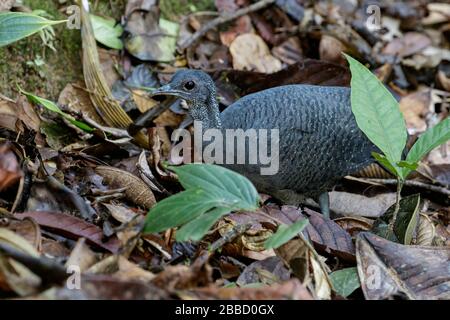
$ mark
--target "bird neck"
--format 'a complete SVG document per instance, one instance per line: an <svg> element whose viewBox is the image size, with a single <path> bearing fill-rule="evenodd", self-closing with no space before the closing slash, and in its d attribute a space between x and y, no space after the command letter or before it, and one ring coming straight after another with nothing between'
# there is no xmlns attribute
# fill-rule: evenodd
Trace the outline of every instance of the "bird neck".
<svg viewBox="0 0 450 320"><path fill-rule="evenodd" d="M220 115L218 103L214 95L211 95L206 102L197 103L192 106L192 110L196 110L199 112L192 112L193 119L197 121L201 121L204 129L215 128L221 128L222 126L219 114Z"/></svg>

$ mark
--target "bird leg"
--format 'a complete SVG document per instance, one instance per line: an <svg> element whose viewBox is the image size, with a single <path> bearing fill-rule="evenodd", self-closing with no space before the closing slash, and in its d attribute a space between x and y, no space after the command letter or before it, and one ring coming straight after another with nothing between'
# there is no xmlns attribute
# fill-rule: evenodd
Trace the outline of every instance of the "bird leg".
<svg viewBox="0 0 450 320"><path fill-rule="evenodd" d="M330 217L329 200L329 196L328 192L324 192L320 194L318 198L319 205L322 213L325 218L329 218Z"/></svg>

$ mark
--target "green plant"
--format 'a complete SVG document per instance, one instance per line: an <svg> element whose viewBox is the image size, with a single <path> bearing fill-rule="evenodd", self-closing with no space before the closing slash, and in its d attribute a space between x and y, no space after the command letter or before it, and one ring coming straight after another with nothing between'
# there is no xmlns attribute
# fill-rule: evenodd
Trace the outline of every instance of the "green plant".
<svg viewBox="0 0 450 320"><path fill-rule="evenodd" d="M35 104L40 105L44 107L48 110L54 112L58 114L65 119L75 126L87 132L91 132L95 130L88 125L83 122L77 120L72 116L62 111L55 103L51 101L37 96L23 90L19 87L19 91L26 96L29 101Z"/></svg>
<svg viewBox="0 0 450 320"><path fill-rule="evenodd" d="M450 140L450 117L445 119L435 126L423 133L409 151L405 160L401 160L407 141L407 133L404 119L400 111L398 103L382 82L363 65L352 57L344 54L348 61L352 75L351 84L351 104L353 113L359 127L372 142L380 149L383 154L373 153L374 158L397 178L397 195L395 209L388 229L392 232L400 206L400 195L404 182L410 173L416 169L420 160L433 149Z"/></svg>
<svg viewBox="0 0 450 320"><path fill-rule="evenodd" d="M67 20L52 21L36 14L16 12L2 12L0 15L0 48L41 31L48 30L41 33L41 36L44 41L50 40L55 33L48 28L54 25L66 22Z"/></svg>
<svg viewBox="0 0 450 320"><path fill-rule="evenodd" d="M185 241L189 240L198 241L205 235L218 219L232 211L239 211L244 210L248 211L257 210L259 203L259 196L255 188L249 180L236 172L219 166L208 164L189 164L182 166L169 168L177 174L184 191L169 197L159 202L149 211L144 228L144 233L160 232L170 228L181 227L176 234L176 240ZM306 219L290 226L280 225L278 232L268 239L270 247L277 247L288 241L302 230L307 223Z"/></svg>

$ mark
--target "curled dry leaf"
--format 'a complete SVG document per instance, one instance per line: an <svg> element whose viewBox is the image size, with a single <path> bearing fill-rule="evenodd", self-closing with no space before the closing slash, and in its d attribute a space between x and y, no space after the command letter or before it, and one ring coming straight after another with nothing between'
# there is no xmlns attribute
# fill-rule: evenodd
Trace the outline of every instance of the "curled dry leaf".
<svg viewBox="0 0 450 320"><path fill-rule="evenodd" d="M138 205L143 207L147 209L151 208L156 202L156 200L152 192L148 186L138 177L126 171L118 169L114 167L102 166L98 166L95 170L97 174L101 175L106 183L111 186L120 187L118 188L126 187L125 196L126 194L127 199Z"/></svg>
<svg viewBox="0 0 450 320"><path fill-rule="evenodd" d="M416 238L414 244L416 245L425 246L429 246L433 245L433 241L436 235L436 229L433 223L430 218L426 215L422 213L419 215L419 219Z"/></svg>
<svg viewBox="0 0 450 320"><path fill-rule="evenodd" d="M291 240L282 246L275 250L276 254L289 266L296 277L300 279L301 282L307 284L312 278L313 282L313 285L311 289L317 298L322 299L330 299L331 296L332 286L331 282L328 276L329 271L323 260L323 257L319 256L303 237L299 237L298 239Z"/></svg>
<svg viewBox="0 0 450 320"><path fill-rule="evenodd" d="M239 70L247 70L265 73L273 73L281 70L282 66L281 62L271 55L270 51L267 45L261 37L255 34L249 33L248 33L237 36L230 46L230 52L233 58L233 68Z"/></svg>
<svg viewBox="0 0 450 320"><path fill-rule="evenodd" d="M286 299L291 300L312 300L313 298L306 288L296 279L292 279L280 284L276 284L269 286L264 286L256 288L235 288L213 287L202 288L189 291L179 292L178 295L183 299L217 299L222 300L227 299L250 300L282 300Z"/></svg>
<svg viewBox="0 0 450 320"><path fill-rule="evenodd" d="M358 272L366 299L373 300L388 299L396 295L402 295L409 299L450 299L450 247L406 246L389 241L370 233L365 232L359 234L356 243Z"/></svg>
<svg viewBox="0 0 450 320"><path fill-rule="evenodd" d="M118 252L119 244L116 238L112 238L105 242L103 242L103 232L99 227L73 216L67 214L56 212L35 211L33 212L28 212L15 214L15 217L21 219L29 217L33 219L42 227L72 239L76 239L84 237L90 243L114 253Z"/></svg>
<svg viewBox="0 0 450 320"><path fill-rule="evenodd" d="M97 258L95 254L86 244L86 238L80 238L77 242L70 255L66 263L66 267L75 266L79 267L80 271L83 272L87 270L90 267L97 262Z"/></svg>

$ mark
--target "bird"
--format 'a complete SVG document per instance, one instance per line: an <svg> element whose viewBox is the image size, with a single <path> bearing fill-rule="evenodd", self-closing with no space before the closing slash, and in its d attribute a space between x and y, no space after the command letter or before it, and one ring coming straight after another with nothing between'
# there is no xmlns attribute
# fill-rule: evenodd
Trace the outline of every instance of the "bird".
<svg viewBox="0 0 450 320"><path fill-rule="evenodd" d="M174 96L185 100L189 115L196 121L200 121L205 129L211 128L220 130L233 129L279 129L279 164L278 173L271 175L262 175L258 170L261 164L243 164L223 165L247 177L254 185L259 192L268 194L286 204L302 206L307 198L315 200L319 205L323 215L329 217L329 192L342 177L357 172L374 162L371 152L378 152L377 148L358 127L351 109L351 89L346 87L338 87L296 84L275 87L247 95L239 99L220 112L215 83L208 74L200 70L182 69L176 71L168 83L151 92L151 96Z"/></svg>

